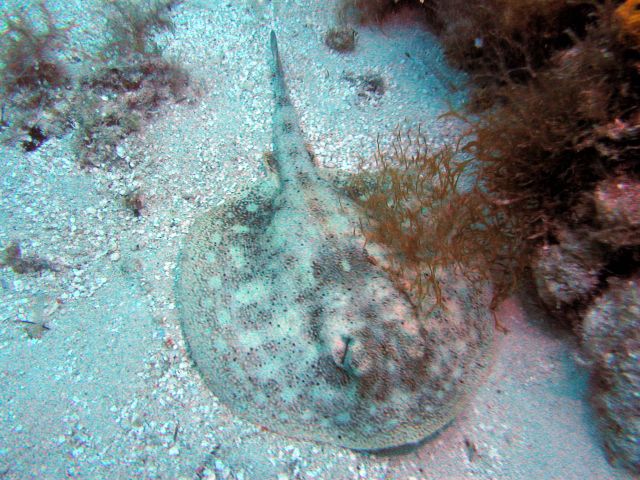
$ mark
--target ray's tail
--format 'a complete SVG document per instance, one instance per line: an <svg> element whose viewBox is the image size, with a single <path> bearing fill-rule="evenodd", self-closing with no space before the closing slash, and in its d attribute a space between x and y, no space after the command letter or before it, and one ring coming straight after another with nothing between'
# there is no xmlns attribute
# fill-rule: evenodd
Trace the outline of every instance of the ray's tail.
<svg viewBox="0 0 640 480"><path fill-rule="evenodd" d="M298 184L301 178L310 175L316 175L314 166L310 156L306 149L296 112L291 102L285 80L275 32L271 30L270 45L272 56L272 82L275 100L275 107L273 117L273 154L280 179L284 187Z"/></svg>
<svg viewBox="0 0 640 480"><path fill-rule="evenodd" d="M275 33L272 29L270 36L270 46L272 55L273 69L273 87L276 104L276 108L280 105L290 105L290 101L286 85L284 79L284 75L281 61L278 48L277 38Z"/></svg>

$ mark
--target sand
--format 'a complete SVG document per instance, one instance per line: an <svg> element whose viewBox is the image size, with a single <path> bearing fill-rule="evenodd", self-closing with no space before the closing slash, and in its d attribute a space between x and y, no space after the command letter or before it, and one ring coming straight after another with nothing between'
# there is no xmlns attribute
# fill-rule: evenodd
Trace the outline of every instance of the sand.
<svg viewBox="0 0 640 480"><path fill-rule="evenodd" d="M305 0L266 2L188 0L174 9L175 31L158 37L166 57L176 59L188 70L198 91L189 101L164 106L149 124L120 144L121 164L111 169L80 169L73 131L29 154L10 146L0 146L0 247L19 239L26 255L37 255L61 266L61 270L21 275L7 268L0 270L0 479L197 479L618 479L631 478L607 465L589 404L587 374L577 359L578 349L572 336L553 328L528 294L508 299L497 314L509 333L499 335L495 364L478 394L452 426L411 453L389 457L369 455L280 436L233 416L205 387L186 354L173 299L173 271L179 246L194 217L265 174L262 155L270 149L272 100L268 72L268 33L273 27L277 32L291 94L309 143L320 166L355 170L360 159L370 159L378 137L387 146L395 128L423 128L437 145L459 128L451 121L437 117L464 100L465 90L451 92L450 84L463 84L463 76L447 68L435 39L403 16L378 27L360 27L356 52L341 55L325 47L322 34L335 23L332 2ZM70 34L71 47L96 50L105 21L96 3L76 1L47 4L62 22L77 24ZM363 93L359 77L380 74L388 87L383 95ZM136 188L146 196L142 215L137 217L124 205L123 195ZM23 320L41 320L49 327L40 338L29 338Z"/></svg>

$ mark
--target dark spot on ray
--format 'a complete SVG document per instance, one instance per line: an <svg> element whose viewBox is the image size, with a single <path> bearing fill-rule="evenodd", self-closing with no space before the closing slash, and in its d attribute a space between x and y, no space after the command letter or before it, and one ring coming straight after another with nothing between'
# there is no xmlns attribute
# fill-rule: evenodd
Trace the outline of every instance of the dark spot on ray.
<svg viewBox="0 0 640 480"><path fill-rule="evenodd" d="M255 235L256 232L262 232L270 222L276 210L272 201L266 201L260 198L256 198L234 204L228 208L228 212L234 219L236 223L239 223L249 228L250 232L236 232L235 235ZM258 209L254 212L249 211L248 206L251 204L257 205Z"/></svg>
<svg viewBox="0 0 640 480"><path fill-rule="evenodd" d="M379 309L378 307L371 304L368 304L361 308L360 313L361 317L365 318L370 321L372 322L378 318L379 316Z"/></svg>
<svg viewBox="0 0 640 480"><path fill-rule="evenodd" d="M297 172L296 176L300 183L303 187L307 187L312 184L309 174L305 172Z"/></svg>
<svg viewBox="0 0 640 480"><path fill-rule="evenodd" d="M394 386L389 374L381 365L380 368L369 374L359 378L358 387L358 393L360 397L372 399L378 402L385 402Z"/></svg>
<svg viewBox="0 0 640 480"><path fill-rule="evenodd" d="M342 387L348 384L351 380L348 374L334 362L333 358L328 354L323 354L311 367L315 376L322 378L328 385L336 387Z"/></svg>
<svg viewBox="0 0 640 480"><path fill-rule="evenodd" d="M309 336L314 343L317 343L320 339L320 332L322 329L322 315L324 312L324 308L320 305L316 305L309 309L309 328L308 332Z"/></svg>
<svg viewBox="0 0 640 480"><path fill-rule="evenodd" d="M272 379L262 383L261 388L266 397L269 398L273 395L274 396L279 394L281 390L280 386L276 380Z"/></svg>
<svg viewBox="0 0 640 480"><path fill-rule="evenodd" d="M296 264L297 260L294 256L289 255L285 255L287 256L284 256L283 261L285 267L289 268L293 267Z"/></svg>
<svg viewBox="0 0 640 480"><path fill-rule="evenodd" d="M403 364L407 367L399 372L401 385L411 391L417 391L422 384L428 380L429 375L424 365L430 365L433 361L433 357L432 352L425 350L423 352L422 358L412 361L407 361Z"/></svg>
<svg viewBox="0 0 640 480"><path fill-rule="evenodd" d="M263 308L256 309L254 326L262 326L267 324L273 318L273 314L270 310Z"/></svg>
<svg viewBox="0 0 640 480"><path fill-rule="evenodd" d="M323 274L324 270L323 266L318 260L314 259L312 262L312 269L314 277L314 278L319 279L323 277Z"/></svg>

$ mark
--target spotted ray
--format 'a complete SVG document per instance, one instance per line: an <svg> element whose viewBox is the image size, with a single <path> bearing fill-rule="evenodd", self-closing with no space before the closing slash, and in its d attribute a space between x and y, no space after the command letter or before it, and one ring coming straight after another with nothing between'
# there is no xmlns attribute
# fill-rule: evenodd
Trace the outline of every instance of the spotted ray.
<svg viewBox="0 0 640 480"><path fill-rule="evenodd" d="M184 333L191 356L208 387L236 414L279 433L364 450L384 449L417 442L440 429L456 416L480 379L488 363L493 332L482 290L449 273L443 276L446 309L416 306L382 268L390 256L383 246L365 242L359 227L359 218L364 214L337 183L317 170L310 159L285 83L276 38L271 32L275 108L273 118L273 144L276 175L258 183L196 220L186 240L178 262L176 297Z"/></svg>

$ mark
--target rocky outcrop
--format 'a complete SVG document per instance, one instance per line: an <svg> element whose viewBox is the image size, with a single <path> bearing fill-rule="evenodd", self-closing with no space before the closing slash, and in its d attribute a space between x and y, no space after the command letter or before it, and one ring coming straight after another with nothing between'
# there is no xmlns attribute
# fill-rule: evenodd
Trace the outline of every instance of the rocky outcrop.
<svg viewBox="0 0 640 480"><path fill-rule="evenodd" d="M608 288L596 298L584 317L581 329L582 344L592 366L592 377L594 388L593 403L599 416L606 451L612 463L640 472L640 275L636 275L632 280L610 279Z"/></svg>

